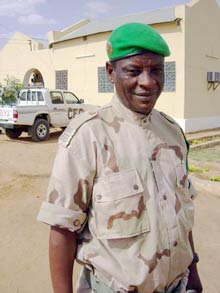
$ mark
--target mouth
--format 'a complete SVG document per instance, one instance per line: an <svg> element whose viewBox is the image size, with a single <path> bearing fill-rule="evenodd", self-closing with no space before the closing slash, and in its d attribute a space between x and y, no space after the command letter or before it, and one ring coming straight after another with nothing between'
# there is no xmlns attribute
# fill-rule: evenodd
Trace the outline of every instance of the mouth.
<svg viewBox="0 0 220 293"><path fill-rule="evenodd" d="M139 93L133 93L133 95L140 99L144 99L149 100L153 98L154 98L156 93L154 92L143 92Z"/></svg>

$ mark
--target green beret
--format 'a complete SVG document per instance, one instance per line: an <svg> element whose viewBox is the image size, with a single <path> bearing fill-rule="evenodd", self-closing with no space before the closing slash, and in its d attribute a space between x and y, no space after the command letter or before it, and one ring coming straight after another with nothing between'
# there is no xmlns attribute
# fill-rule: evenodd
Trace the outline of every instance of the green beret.
<svg viewBox="0 0 220 293"><path fill-rule="evenodd" d="M169 56L170 52L169 48L165 41L157 31L149 26L145 24L141 23L127 23L115 29L111 34L107 42L107 52L109 60L113 60L112 61L141 53L145 51L150 51L158 54L164 56Z"/></svg>

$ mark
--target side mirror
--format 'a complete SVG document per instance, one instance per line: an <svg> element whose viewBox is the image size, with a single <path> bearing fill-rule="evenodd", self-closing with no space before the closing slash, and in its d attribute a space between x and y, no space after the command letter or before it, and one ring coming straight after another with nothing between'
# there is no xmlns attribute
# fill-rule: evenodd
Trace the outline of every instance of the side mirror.
<svg viewBox="0 0 220 293"><path fill-rule="evenodd" d="M84 103L84 99L80 98L82 99L79 100L82 105Z"/></svg>

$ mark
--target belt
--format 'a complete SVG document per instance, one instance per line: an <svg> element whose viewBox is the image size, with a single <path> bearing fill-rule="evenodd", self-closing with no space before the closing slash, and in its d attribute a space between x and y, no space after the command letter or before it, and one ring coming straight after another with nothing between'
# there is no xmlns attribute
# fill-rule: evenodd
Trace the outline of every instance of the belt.
<svg viewBox="0 0 220 293"><path fill-rule="evenodd" d="M121 289L115 290L111 288L102 281L95 276L94 272L89 270L90 269L85 268L85 276L88 283L93 292L98 293L138 293L138 291L136 289L132 291L124 290L126 289ZM165 292L174 293L182 293L186 292L186 281L188 281L188 272L186 272L186 274L182 280L180 280L179 284L174 287L167 290L168 289L165 289L160 291L156 291L153 293L167 293Z"/></svg>
<svg viewBox="0 0 220 293"><path fill-rule="evenodd" d="M115 290L109 287L102 281L95 276L93 272L87 269L86 270L86 278L92 290L92 292L101 293L138 293L138 291L137 290L129 291L123 289Z"/></svg>

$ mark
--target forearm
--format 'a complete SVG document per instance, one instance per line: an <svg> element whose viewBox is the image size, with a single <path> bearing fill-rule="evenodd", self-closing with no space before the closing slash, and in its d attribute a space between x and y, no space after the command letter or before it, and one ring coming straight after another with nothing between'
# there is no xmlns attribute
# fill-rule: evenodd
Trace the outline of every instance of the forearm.
<svg viewBox="0 0 220 293"><path fill-rule="evenodd" d="M189 234L189 240L191 247L193 255L195 255L195 249L193 239L192 230ZM197 264L194 260L194 258L191 264L190 264L189 268L190 272L192 270L197 270L197 265L195 264Z"/></svg>
<svg viewBox="0 0 220 293"><path fill-rule="evenodd" d="M70 232L66 230L54 227L51 227L50 237L49 244L49 256L51 277L54 293L73 293L72 284L73 265L76 251L76 237L75 233Z"/></svg>
<svg viewBox="0 0 220 293"><path fill-rule="evenodd" d="M193 260L189 267L188 266L189 272L189 277L187 287L187 289L193 289L197 291L195 292L201 293L203 289L202 288L201 280L200 279L197 269L197 260L196 262L194 258ZM190 232L189 237L189 241L192 249L193 255L195 255L195 251L193 239L192 232Z"/></svg>
<svg viewBox="0 0 220 293"><path fill-rule="evenodd" d="M189 240L192 250L192 251L194 255L195 251L193 239L192 231L190 232L189 233Z"/></svg>

